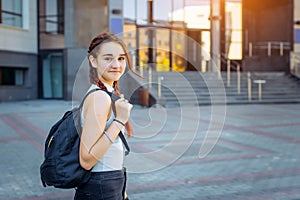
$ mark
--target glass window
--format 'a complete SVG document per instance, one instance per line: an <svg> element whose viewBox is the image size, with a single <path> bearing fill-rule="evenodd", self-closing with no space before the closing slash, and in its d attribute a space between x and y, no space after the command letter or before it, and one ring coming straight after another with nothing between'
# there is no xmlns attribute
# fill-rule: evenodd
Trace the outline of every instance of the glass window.
<svg viewBox="0 0 300 200"><path fill-rule="evenodd" d="M24 85L25 81L24 82L25 73L27 69L16 68L10 67L0 67L0 85L11 85L20 86Z"/></svg>
<svg viewBox="0 0 300 200"><path fill-rule="evenodd" d="M148 57L148 49L149 41L147 33L147 28L140 28L138 29L139 33L138 38L139 42L138 53L139 63L136 64L141 68L146 68L147 67ZM143 69L139 69L141 70Z"/></svg>
<svg viewBox="0 0 300 200"><path fill-rule="evenodd" d="M23 22L22 15L22 0L0 0L0 23L3 24L11 26L20 27L22 28L23 26L22 20Z"/></svg>
<svg viewBox="0 0 300 200"><path fill-rule="evenodd" d="M170 55L169 57L170 48L169 44L170 40L170 36L169 29L161 29L157 28L156 31L156 38L158 38L160 39L156 41L156 70L159 71L170 71Z"/></svg>
<svg viewBox="0 0 300 200"><path fill-rule="evenodd" d="M128 48L129 53L130 52L136 49L136 28L135 24L124 24L124 41Z"/></svg>
<svg viewBox="0 0 300 200"><path fill-rule="evenodd" d="M62 0L57 0L55 1L51 0L47 0L46 3L46 17L45 15L46 31L47 33L64 34L64 1Z"/></svg>
<svg viewBox="0 0 300 200"><path fill-rule="evenodd" d="M226 2L226 19L226 31L225 36L226 34L226 54L228 54L228 59L238 60L242 59L242 2Z"/></svg>
<svg viewBox="0 0 300 200"><path fill-rule="evenodd" d="M185 71L185 65L186 67L185 58L185 38L186 40L184 31L172 31L172 71L176 71L181 72Z"/></svg>
<svg viewBox="0 0 300 200"><path fill-rule="evenodd" d="M130 55L131 63L132 61L133 70L135 70L136 64L136 55L137 51L136 42L136 25L134 24L124 24L124 28L123 26L124 32L124 41L128 49L128 51Z"/></svg>

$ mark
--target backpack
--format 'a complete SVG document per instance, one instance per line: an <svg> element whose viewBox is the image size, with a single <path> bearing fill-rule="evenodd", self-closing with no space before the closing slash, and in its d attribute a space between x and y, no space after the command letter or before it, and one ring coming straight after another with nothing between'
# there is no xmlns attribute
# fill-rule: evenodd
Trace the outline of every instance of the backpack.
<svg viewBox="0 0 300 200"><path fill-rule="evenodd" d="M91 170L86 170L81 167L79 160L79 154L80 136L82 131L81 122L81 110L84 102L87 96L93 92L102 89L98 88L90 91L86 94L82 101L80 105L66 112L61 119L54 124L51 128L45 142L44 156L44 160L40 167L40 174L42 183L44 187L49 186L53 186L57 188L61 188L65 189L78 187L78 186L87 182L90 178ZM126 155L130 151L129 147L124 136L122 132L120 132L119 135L127 150ZM112 97L112 93L106 92ZM115 97L111 99L114 100L118 97L113 96Z"/></svg>

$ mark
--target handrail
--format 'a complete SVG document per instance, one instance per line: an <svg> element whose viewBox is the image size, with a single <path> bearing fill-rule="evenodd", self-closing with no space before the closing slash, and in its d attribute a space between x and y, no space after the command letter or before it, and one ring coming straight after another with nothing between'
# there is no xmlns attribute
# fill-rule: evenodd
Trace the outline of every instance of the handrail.
<svg viewBox="0 0 300 200"><path fill-rule="evenodd" d="M248 51L248 56L251 57L253 56L253 50L267 50L267 55L270 56L272 55L272 49L279 50L280 56L283 56L284 52L284 50L291 50L291 46L292 46L290 42L276 41L266 41L264 42L249 42L247 47L246 48Z"/></svg>
<svg viewBox="0 0 300 200"><path fill-rule="evenodd" d="M223 53L216 56L214 53L211 57L217 57L218 59L217 61L218 65L218 69L217 69L219 80L221 77L221 65L222 63L226 63L227 65L227 87L231 86L230 85L231 79L231 74L230 74L232 69L236 71L237 73L237 93L240 94L240 84L241 78L240 69L241 71L240 63L236 62L238 61L228 59L228 55Z"/></svg>
<svg viewBox="0 0 300 200"><path fill-rule="evenodd" d="M222 54L218 56L219 60L218 62L223 63L227 63L227 87L231 86L230 85L231 77L231 70L234 69L237 73L237 93L240 94L241 84L241 80L240 65L237 61L228 59L227 55L223 53L224 54ZM252 97L252 94L251 96L252 90L251 92L252 85L251 87L252 80L259 80L263 81L260 76L259 76L254 73L251 74L250 72L247 73L248 85L248 101L251 101ZM262 96L262 85L260 85L264 83L258 83L258 91L259 89L258 96L259 100L261 100ZM220 71L217 72L220 73Z"/></svg>
<svg viewBox="0 0 300 200"><path fill-rule="evenodd" d="M254 43L255 46L253 47L267 48L268 46L268 44L272 44L272 46L277 47L275 48L279 49L281 44L283 44L285 48L289 48L291 47L291 43L290 42L274 41L269 41L267 42L251 42L253 46Z"/></svg>

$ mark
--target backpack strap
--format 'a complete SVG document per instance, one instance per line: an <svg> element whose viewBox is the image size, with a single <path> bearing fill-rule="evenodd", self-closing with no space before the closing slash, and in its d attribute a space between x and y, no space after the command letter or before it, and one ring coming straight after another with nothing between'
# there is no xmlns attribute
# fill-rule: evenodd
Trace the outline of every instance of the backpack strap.
<svg viewBox="0 0 300 200"><path fill-rule="evenodd" d="M120 130L119 135L126 149L125 154L126 157L130 152L130 148L125 137L121 131Z"/></svg>
<svg viewBox="0 0 300 200"><path fill-rule="evenodd" d="M84 97L82 101L79 106L80 110L81 109L83 105L85 100L88 96L89 95L94 92L99 90L103 90L99 88L95 88L95 89L90 90Z"/></svg>
<svg viewBox="0 0 300 200"><path fill-rule="evenodd" d="M82 107L84 103L84 102L88 95L99 90L101 90L107 93L111 98L113 102L117 100L119 97L114 94L114 93L106 91L100 88L97 88L90 90L84 97L80 105L79 104L79 109L82 109ZM130 152L130 148L125 137L121 131L120 130L119 134L118 134L124 145L126 149L125 154L126 157Z"/></svg>

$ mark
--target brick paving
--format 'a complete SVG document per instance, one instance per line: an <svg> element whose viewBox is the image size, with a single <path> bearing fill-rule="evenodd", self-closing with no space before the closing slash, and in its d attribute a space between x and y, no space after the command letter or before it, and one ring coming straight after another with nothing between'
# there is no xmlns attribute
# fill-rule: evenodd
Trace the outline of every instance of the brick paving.
<svg viewBox="0 0 300 200"><path fill-rule="evenodd" d="M129 139L132 152L125 162L129 172L128 183L128 193L131 200L153 199L230 200L300 200L300 104L259 104L255 105L239 105L166 108L159 107L145 108L134 106L131 119L135 132L135 136ZM67 110L71 108L71 102L55 100L36 100L10 103L0 103L0 149L1 157L0 168L1 172L0 187L0 200L55 200L72 199L74 191L51 188L52 187L43 188L39 178L39 167L43 157L43 144L50 126Z"/></svg>

